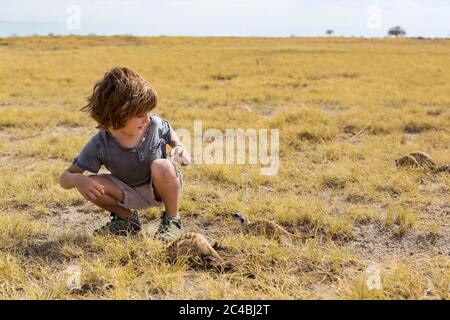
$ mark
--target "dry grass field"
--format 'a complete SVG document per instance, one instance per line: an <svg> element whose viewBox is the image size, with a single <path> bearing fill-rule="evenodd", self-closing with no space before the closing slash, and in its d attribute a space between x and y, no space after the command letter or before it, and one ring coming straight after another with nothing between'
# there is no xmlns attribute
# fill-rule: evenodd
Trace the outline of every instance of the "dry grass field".
<svg viewBox="0 0 450 320"><path fill-rule="evenodd" d="M450 162L450 40L315 38L184 38L162 37L54 37L0 38L0 299L449 299L450 292L450 175L417 168L396 168L393 160L416 150L428 152L439 163ZM159 210L154 208L141 212L146 231L140 238L121 238L93 236L91 231L108 221L108 213L85 201L75 189L65 190L58 185L58 177L96 130L94 122L79 111L96 80L114 66L130 66L153 84L159 94L160 104L155 112L169 120L174 128L192 129L194 120L202 120L204 128L278 128L280 132L280 166L277 176L261 176L258 165L194 165L183 169L184 189L180 212L187 230L203 233L211 242L220 240L226 249L223 254L240 262L234 270L221 272L193 267L182 261L172 264L165 260L164 244L150 237L159 222ZM229 215L234 211L244 212L251 218L264 218L276 221L301 238L282 244L264 237L245 235ZM68 267L74 265L81 271L81 289L67 290ZM380 269L382 287L369 290L367 268Z"/></svg>

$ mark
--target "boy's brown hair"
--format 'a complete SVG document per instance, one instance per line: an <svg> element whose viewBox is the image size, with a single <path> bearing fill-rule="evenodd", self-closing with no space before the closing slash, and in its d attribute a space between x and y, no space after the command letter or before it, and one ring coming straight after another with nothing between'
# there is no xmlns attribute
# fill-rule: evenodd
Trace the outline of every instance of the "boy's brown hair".
<svg viewBox="0 0 450 320"><path fill-rule="evenodd" d="M105 73L104 77L94 85L92 94L88 98L88 103L79 110L89 113L92 118L98 123L97 129L106 130L110 127L117 129L123 127L126 121L134 117L153 110L157 105L157 94L154 88L134 71L128 68L123 67L121 68L115 68Z"/></svg>

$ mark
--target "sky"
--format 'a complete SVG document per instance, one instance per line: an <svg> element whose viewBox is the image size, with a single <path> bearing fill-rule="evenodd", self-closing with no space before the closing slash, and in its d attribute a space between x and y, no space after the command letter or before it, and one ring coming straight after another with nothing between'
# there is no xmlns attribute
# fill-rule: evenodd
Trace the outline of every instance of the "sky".
<svg viewBox="0 0 450 320"><path fill-rule="evenodd" d="M310 36L324 36L327 29L332 29L336 36L384 37L389 28L395 25L401 25L406 31L408 36L441 37L450 37L450 0L281 0L131 0L127 1L85 0L1 0L0 5L0 36L46 34L50 33L63 35L74 34L87 35L91 34L102 35L127 34L135 35L168 36L254 36L269 37Z"/></svg>

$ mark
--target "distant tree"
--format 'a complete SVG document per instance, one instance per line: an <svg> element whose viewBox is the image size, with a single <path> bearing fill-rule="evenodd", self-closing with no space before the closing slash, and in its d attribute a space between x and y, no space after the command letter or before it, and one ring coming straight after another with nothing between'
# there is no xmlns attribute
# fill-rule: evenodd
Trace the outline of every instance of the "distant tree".
<svg viewBox="0 0 450 320"><path fill-rule="evenodd" d="M329 37L330 36L334 33L334 30L328 29L327 31L326 29L326 33Z"/></svg>
<svg viewBox="0 0 450 320"><path fill-rule="evenodd" d="M390 28L388 32L388 35L391 36L395 36L396 38L405 36L406 35L406 31L400 26L395 26L391 28Z"/></svg>
<svg viewBox="0 0 450 320"><path fill-rule="evenodd" d="M297 36L295 34L291 34L290 36L291 38L295 38Z"/></svg>

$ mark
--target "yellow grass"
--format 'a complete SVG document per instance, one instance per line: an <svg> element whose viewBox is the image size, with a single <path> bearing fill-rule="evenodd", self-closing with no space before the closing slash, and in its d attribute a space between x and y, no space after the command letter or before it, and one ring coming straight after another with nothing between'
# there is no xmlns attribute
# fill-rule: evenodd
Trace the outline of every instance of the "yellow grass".
<svg viewBox="0 0 450 320"><path fill-rule="evenodd" d="M447 173L434 174L424 169L395 168L393 160L418 149L430 153L438 163L450 162L450 42L443 40L424 41L405 39L288 38L74 37L0 38L0 298L51 299L191 299L447 299L449 295L449 227L450 179ZM91 236L92 230L107 220L107 213L89 204L74 190L67 191L58 186L58 177L95 131L95 123L79 111L96 80L114 66L130 66L152 83L158 91L160 104L156 112L169 120L174 128L185 128L193 132L193 120L203 120L203 128L280 129L280 168L276 176L262 176L257 165L194 165L184 170L184 190L180 212L188 229L202 232L211 240L220 240L241 263L234 271L222 273L193 269L183 261L173 264L165 262L164 245L148 236L135 239L116 239ZM250 217L276 220L303 239L286 244L259 237L243 235L228 215L234 211L242 211ZM375 263L381 267L382 290L368 290L365 269ZM67 268L75 264L81 271L81 289L69 291L66 286ZM146 224L157 223L158 209L141 211Z"/></svg>

